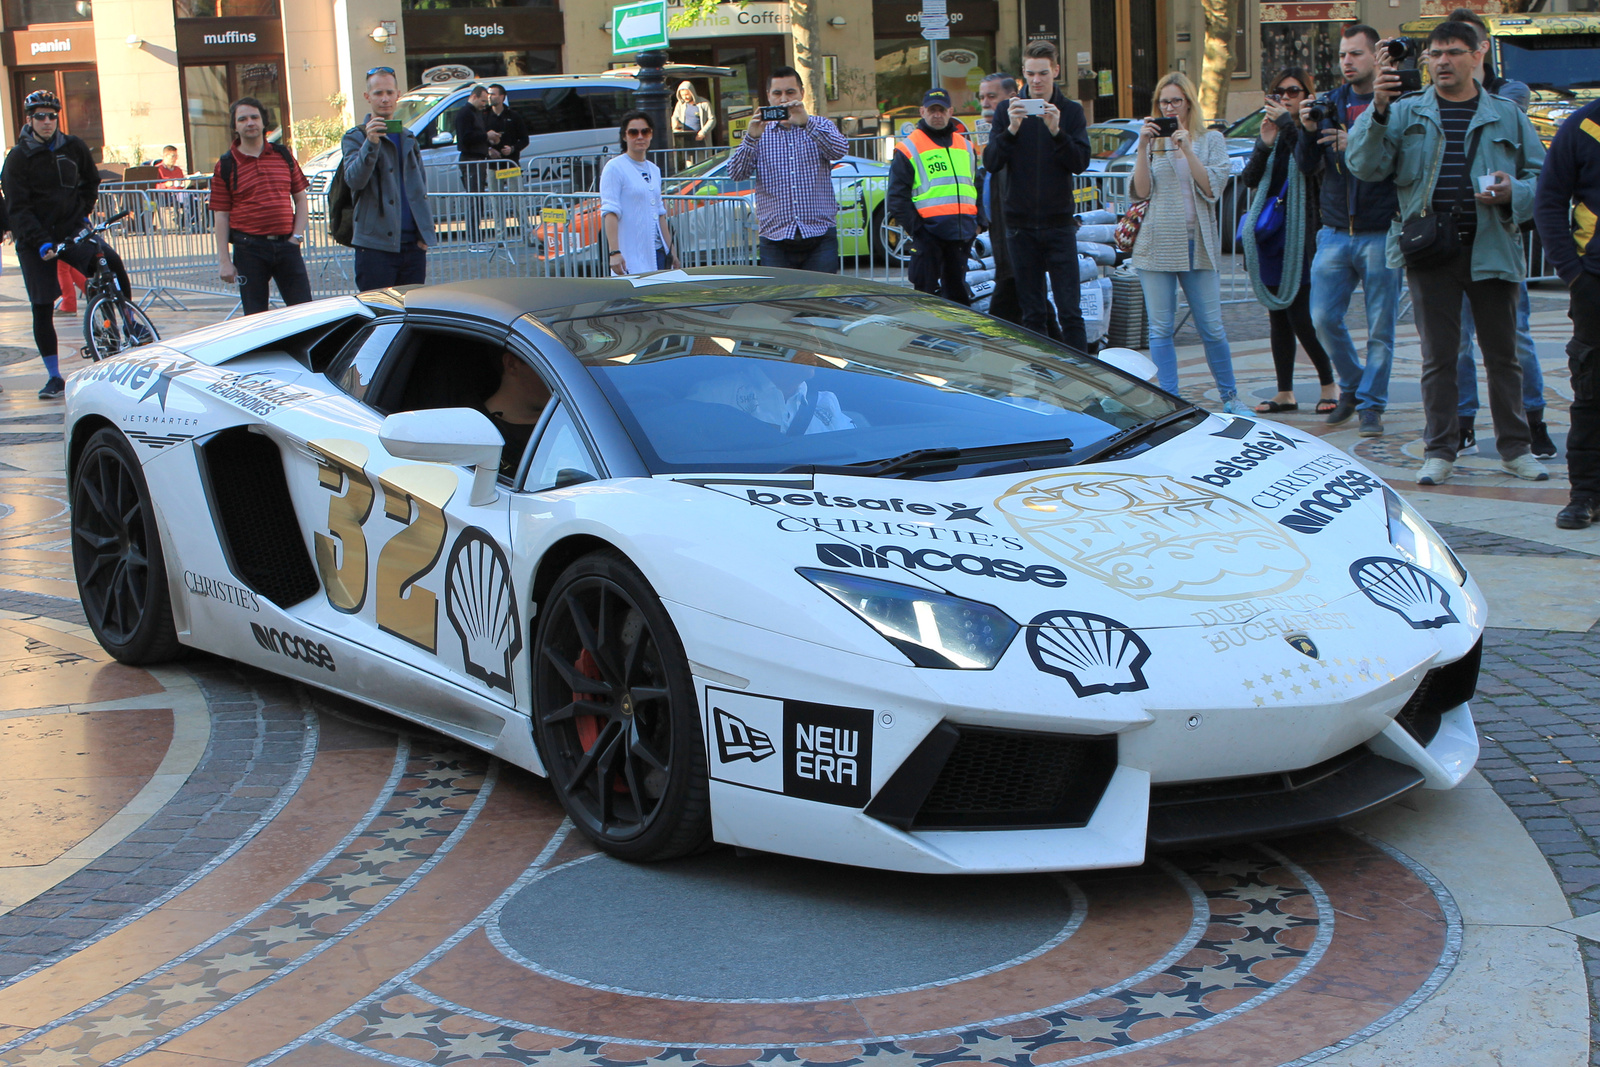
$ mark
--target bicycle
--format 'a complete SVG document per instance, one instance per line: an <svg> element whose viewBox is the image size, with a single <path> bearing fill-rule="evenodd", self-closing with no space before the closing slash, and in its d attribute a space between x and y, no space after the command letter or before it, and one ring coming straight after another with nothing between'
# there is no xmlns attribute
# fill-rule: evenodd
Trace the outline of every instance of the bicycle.
<svg viewBox="0 0 1600 1067"><path fill-rule="evenodd" d="M98 225L87 225L63 244L74 245L94 240L97 252L94 270L87 278L84 296L87 307L84 320L85 355L96 362L133 348L144 346L159 340L158 332L145 312L121 294L104 251L105 245L97 237L131 214L131 210L126 209Z"/></svg>

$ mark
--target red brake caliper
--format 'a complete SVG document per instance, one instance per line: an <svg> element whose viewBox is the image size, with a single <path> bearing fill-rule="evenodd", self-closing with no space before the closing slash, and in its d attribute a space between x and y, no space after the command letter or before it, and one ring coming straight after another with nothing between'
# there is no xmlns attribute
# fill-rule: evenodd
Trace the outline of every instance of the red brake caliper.
<svg viewBox="0 0 1600 1067"><path fill-rule="evenodd" d="M580 744L585 752L589 751L596 742L604 722L601 716L574 715L574 723ZM581 676L599 681L603 677L592 655L585 648L574 661L574 668ZM626 792L626 786L620 774L614 777L612 790L619 793ZM574 702L593 701L597 699L594 695L575 692L572 694Z"/></svg>

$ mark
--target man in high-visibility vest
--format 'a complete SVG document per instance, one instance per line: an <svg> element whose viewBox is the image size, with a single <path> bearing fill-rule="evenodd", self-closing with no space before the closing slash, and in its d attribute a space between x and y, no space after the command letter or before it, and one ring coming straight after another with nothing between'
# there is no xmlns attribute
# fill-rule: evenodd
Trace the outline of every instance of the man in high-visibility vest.
<svg viewBox="0 0 1600 1067"><path fill-rule="evenodd" d="M923 95L920 121L910 135L898 144L890 167L887 209L908 233L912 248L907 276L918 291L939 294L964 306L972 303L966 280L969 250L979 228L977 158L973 148L951 115L951 97L945 89L932 89Z"/></svg>

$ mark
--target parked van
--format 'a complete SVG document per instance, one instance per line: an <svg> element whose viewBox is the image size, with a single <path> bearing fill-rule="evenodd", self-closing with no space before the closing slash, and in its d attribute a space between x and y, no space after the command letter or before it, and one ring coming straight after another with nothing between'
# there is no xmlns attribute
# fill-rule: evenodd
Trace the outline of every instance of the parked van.
<svg viewBox="0 0 1600 1067"><path fill-rule="evenodd" d="M640 86L633 68L601 74L581 75L511 76L482 80L505 86L508 105L522 117L531 139L521 154L523 188L551 187L572 180L568 161L548 158L617 151L620 116L635 105L634 93ZM470 87L481 82L459 81L416 88L401 96L395 114L418 139L432 192L459 192L462 188L453 125L455 112L466 103ZM337 146L314 157L303 165L313 193L325 193L341 154ZM681 80L733 76L730 69L669 64L663 69L668 92ZM357 120L366 109L357 107Z"/></svg>

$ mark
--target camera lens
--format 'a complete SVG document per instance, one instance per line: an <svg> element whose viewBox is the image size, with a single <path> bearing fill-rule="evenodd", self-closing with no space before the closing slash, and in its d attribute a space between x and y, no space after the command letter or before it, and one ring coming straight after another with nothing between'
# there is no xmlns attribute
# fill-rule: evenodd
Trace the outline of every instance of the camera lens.
<svg viewBox="0 0 1600 1067"><path fill-rule="evenodd" d="M1311 106L1309 110L1309 114L1312 121L1320 123L1327 118L1327 112L1320 102Z"/></svg>
<svg viewBox="0 0 1600 1067"><path fill-rule="evenodd" d="M1419 55L1416 43L1409 38L1400 37L1391 39L1387 43L1387 51L1391 60L1398 63L1414 59Z"/></svg>

